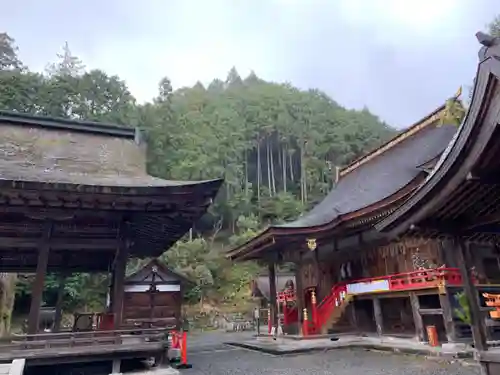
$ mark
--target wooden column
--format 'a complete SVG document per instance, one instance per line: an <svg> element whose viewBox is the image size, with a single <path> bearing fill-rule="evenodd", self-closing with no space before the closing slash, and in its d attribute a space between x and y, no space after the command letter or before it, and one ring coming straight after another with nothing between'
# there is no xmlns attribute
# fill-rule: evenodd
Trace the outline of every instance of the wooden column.
<svg viewBox="0 0 500 375"><path fill-rule="evenodd" d="M298 318L297 323L298 321L298 328L297 332L301 335L303 334L302 329L303 312L304 304L304 294L302 278L301 269L301 263L299 262L295 271L295 285L296 303Z"/></svg>
<svg viewBox="0 0 500 375"><path fill-rule="evenodd" d="M351 327L353 328L354 332L360 333L359 332L361 331L358 322L357 315L354 301L352 301L348 307L347 305L347 309L351 310L350 311L349 319Z"/></svg>
<svg viewBox="0 0 500 375"><path fill-rule="evenodd" d="M374 315L377 333L380 337L383 333L383 318L381 309L380 300L378 297L374 297L373 300Z"/></svg>
<svg viewBox="0 0 500 375"><path fill-rule="evenodd" d="M441 308L443 312L443 319L447 338L448 342L455 342L457 337L456 338L456 334L455 325L453 319L453 312L449 298L450 298L448 292L445 294L440 294L439 296Z"/></svg>
<svg viewBox="0 0 500 375"><path fill-rule="evenodd" d="M62 308L64 293L64 289L65 283L68 273L64 271L63 271L58 274L58 286L57 295L56 308L54 322L54 330L55 332L59 332L61 327L62 317Z"/></svg>
<svg viewBox="0 0 500 375"><path fill-rule="evenodd" d="M469 302L471 322L471 326L475 348L479 351L487 350L486 335L486 331L484 325L484 320L480 310L478 291L472 281L470 272L471 266L470 256L467 245L462 238L456 238L456 243L458 248L455 252L457 262L459 266L464 288L465 294Z"/></svg>
<svg viewBox="0 0 500 375"><path fill-rule="evenodd" d="M42 237L38 251L38 258L35 279L32 288L31 302L28 320L28 334L36 334L38 330L39 322L40 308L42 303L43 295L44 285L48 262L50 249L50 239L52 232L53 224L51 220L47 220L44 225Z"/></svg>
<svg viewBox="0 0 500 375"><path fill-rule="evenodd" d="M129 245L128 241L121 241L119 249L118 248L114 266L113 294L112 311L115 316L115 329L119 329L119 328L122 323L123 310L124 290L124 284L126 268L128 257L129 249Z"/></svg>
<svg viewBox="0 0 500 375"><path fill-rule="evenodd" d="M419 310L420 310L420 305L418 296L414 292L410 292L410 299L415 328L415 331L417 340L421 342L425 341L423 322L423 320Z"/></svg>
<svg viewBox="0 0 500 375"><path fill-rule="evenodd" d="M269 300L271 316L272 325L277 328L278 318L277 302L276 283L276 276L275 265L273 261L268 262L269 277L269 281L270 289Z"/></svg>

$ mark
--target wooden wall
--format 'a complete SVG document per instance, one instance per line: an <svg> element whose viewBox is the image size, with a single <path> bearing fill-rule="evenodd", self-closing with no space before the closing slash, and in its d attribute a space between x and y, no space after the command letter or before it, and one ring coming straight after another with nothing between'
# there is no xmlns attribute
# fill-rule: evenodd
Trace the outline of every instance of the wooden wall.
<svg viewBox="0 0 500 375"><path fill-rule="evenodd" d="M181 317L181 305L182 301L181 296L181 292L155 292L153 301L151 301L151 292L125 292L124 309L123 316L125 320L148 320L151 318L154 320L164 320L167 322L175 322L176 325Z"/></svg>
<svg viewBox="0 0 500 375"><path fill-rule="evenodd" d="M328 295L333 285L341 281L341 270L342 264L351 263L351 279L360 279L414 271L414 257L420 258L431 267L438 267L444 264L441 253L441 245L440 241L406 238L401 241L363 251L354 251L332 254L330 258L317 263L312 259L300 265L300 273L304 290L312 287L316 287L319 300Z"/></svg>

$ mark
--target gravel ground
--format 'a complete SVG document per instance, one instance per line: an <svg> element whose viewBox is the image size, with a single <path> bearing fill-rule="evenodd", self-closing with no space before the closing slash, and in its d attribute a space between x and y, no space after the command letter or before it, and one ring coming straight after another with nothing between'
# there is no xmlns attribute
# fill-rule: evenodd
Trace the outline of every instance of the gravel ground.
<svg viewBox="0 0 500 375"><path fill-rule="evenodd" d="M342 349L319 353L279 357L243 349L217 346L217 348L197 347L192 350L188 359L194 368L180 371L182 375L256 375L260 374L273 375L325 375L329 374L338 375L479 375L478 367L473 366L464 366L457 363L447 363L432 359L427 359L422 357L399 355L361 350Z"/></svg>

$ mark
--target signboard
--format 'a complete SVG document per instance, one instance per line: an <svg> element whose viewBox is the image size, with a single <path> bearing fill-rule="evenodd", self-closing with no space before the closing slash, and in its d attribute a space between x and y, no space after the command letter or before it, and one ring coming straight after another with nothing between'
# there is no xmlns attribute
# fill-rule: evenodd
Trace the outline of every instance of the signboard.
<svg viewBox="0 0 500 375"><path fill-rule="evenodd" d="M347 294L354 294L369 293L378 292L389 291L389 280L375 280L368 282L362 282L350 284L347 285Z"/></svg>

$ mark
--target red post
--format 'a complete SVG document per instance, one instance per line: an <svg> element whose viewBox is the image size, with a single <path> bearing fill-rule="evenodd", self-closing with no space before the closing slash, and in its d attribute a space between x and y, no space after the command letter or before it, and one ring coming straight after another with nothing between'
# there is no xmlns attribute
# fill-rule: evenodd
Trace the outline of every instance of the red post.
<svg viewBox="0 0 500 375"><path fill-rule="evenodd" d="M182 336L181 345L181 360L180 362L177 366L178 369L187 369L192 368L192 365L188 364L187 359L187 333L183 331Z"/></svg>
<svg viewBox="0 0 500 375"><path fill-rule="evenodd" d="M283 304L283 322L284 326L287 326L288 324L288 310L286 302L286 298Z"/></svg>
<svg viewBox="0 0 500 375"><path fill-rule="evenodd" d="M316 294L314 290L311 292L311 296L312 314L312 321L316 328L318 325L318 316L317 305Z"/></svg>
<svg viewBox="0 0 500 375"><path fill-rule="evenodd" d="M271 310L269 307L268 312L268 334L271 334L272 328Z"/></svg>
<svg viewBox="0 0 500 375"><path fill-rule="evenodd" d="M308 317L307 310L305 307L303 310L303 336L308 336Z"/></svg>
<svg viewBox="0 0 500 375"><path fill-rule="evenodd" d="M181 356L181 364L187 364L187 333L185 332L183 332L182 337Z"/></svg>

